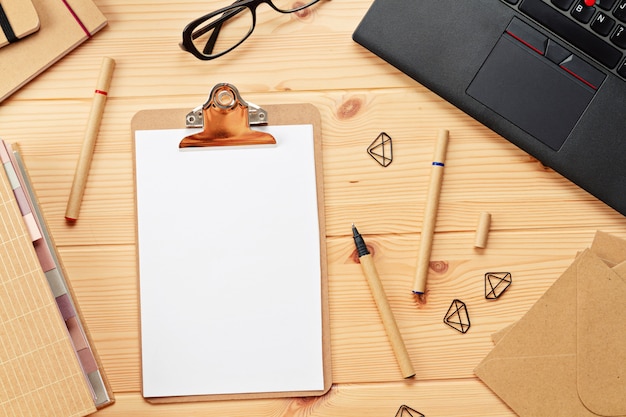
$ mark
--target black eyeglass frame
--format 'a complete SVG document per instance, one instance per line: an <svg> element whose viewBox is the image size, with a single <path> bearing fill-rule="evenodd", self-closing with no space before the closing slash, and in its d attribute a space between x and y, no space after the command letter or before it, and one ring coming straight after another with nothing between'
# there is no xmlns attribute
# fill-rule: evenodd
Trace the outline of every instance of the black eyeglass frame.
<svg viewBox="0 0 626 417"><path fill-rule="evenodd" d="M321 0L312 0L307 3L289 10L284 10L279 8L270 0L237 0L228 6L219 9L194 20L185 27L182 33L182 41L179 45L182 50L190 53L200 60L210 60L218 58L233 50L244 42L252 33L256 25L256 10L259 5L264 3L268 4L271 8L280 13L287 14L293 13L307 8L319 2ZM252 16L252 24L247 34L238 42L229 48L217 53L213 54L211 52L218 36L222 25L229 19L243 11L244 8L249 9ZM194 45L193 40L211 30L213 31L202 52ZM214 18L220 14L223 15L198 31L198 27L203 23Z"/></svg>

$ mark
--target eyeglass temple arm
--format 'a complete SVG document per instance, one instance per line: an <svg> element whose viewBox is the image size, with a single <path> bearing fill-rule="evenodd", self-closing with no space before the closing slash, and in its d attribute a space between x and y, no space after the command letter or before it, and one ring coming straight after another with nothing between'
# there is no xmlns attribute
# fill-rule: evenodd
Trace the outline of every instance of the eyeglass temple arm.
<svg viewBox="0 0 626 417"><path fill-rule="evenodd" d="M208 40L203 49L203 54L208 55L212 53L216 43L220 31L223 24L223 21L218 23L211 34L211 35Z"/></svg>
<svg viewBox="0 0 626 417"><path fill-rule="evenodd" d="M223 13L221 18L216 22L205 27L201 29L196 32L192 33L192 39L196 39L211 30L212 30L211 36L209 38L203 49L203 54L211 54L214 48L221 29L224 23L230 18L236 15L242 11L242 9L233 9L227 11ZM241 2L246 0L237 0L231 4L231 6Z"/></svg>

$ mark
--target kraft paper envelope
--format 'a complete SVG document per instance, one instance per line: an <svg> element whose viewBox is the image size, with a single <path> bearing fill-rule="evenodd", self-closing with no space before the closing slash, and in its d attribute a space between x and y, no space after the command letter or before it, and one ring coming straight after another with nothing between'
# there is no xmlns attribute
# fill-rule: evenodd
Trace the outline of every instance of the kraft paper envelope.
<svg viewBox="0 0 626 417"><path fill-rule="evenodd" d="M585 250L518 323L512 326L475 370L476 374L520 416L626 416L626 311L623 307L626 300L626 264L619 264L613 268L591 250Z"/></svg>
<svg viewBox="0 0 626 417"><path fill-rule="evenodd" d="M594 239L590 248L592 252L602 259L606 264L612 267L622 262L621 271L616 268L616 272L621 276L626 277L626 240L605 232L597 231L594 237ZM497 332L492 335L492 341L496 344L503 338L516 323L513 323Z"/></svg>

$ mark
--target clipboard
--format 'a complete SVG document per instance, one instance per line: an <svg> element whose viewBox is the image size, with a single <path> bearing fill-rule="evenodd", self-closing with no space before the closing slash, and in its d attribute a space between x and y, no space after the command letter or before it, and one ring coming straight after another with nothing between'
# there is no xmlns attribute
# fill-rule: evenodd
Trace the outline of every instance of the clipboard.
<svg viewBox="0 0 626 417"><path fill-rule="evenodd" d="M227 84L219 84L214 87L205 104L191 111L184 109L170 109L146 110L138 112L131 121L133 140L133 159L135 166L135 209L137 217L137 232L138 274L140 283L142 342L142 390L144 398L149 402L158 403L236 399L321 396L331 388L330 331L329 318L326 247L321 140L321 118L318 110L311 104L268 105L261 108L243 100L234 86ZM145 224L141 222L145 212L141 206L143 197L141 187L141 159L141 137L145 132L169 135L177 129L186 129L187 134L179 137L179 149L168 149L178 155L198 157L201 161L193 164L205 167L213 185L217 181L227 182L238 173L244 175L262 176L263 172L246 172L247 165L231 170L228 177L221 177L211 170L213 163L204 163L210 161L222 163L215 158L227 155L234 158L230 164L236 164L237 159L246 152L278 152L285 143L300 144L304 137L284 137L284 130L295 129L299 132L310 132L311 139L310 158L313 179L311 191L315 204L314 211L305 215L309 218L314 214L315 231L315 246L319 246L315 255L315 267L313 272L320 276L303 279L303 288L311 289L294 297L294 291L298 291L298 285L291 287L291 281L298 283L300 272L286 281L289 288L284 294L260 294L253 300L256 291L264 291L257 281L249 279L244 286L253 285L240 293L246 301L239 300L232 305L226 304L219 312L202 319L205 310L200 309L202 314L190 307L188 311L203 324L194 336L206 343L201 332L221 336L210 340L222 348L207 344L207 352L198 362L186 361L178 355L174 365L154 354L155 350L161 350L162 346L155 347L161 340L153 338L155 321L162 320L158 325L171 319L167 316L154 318L155 310L160 310L159 302L166 304L167 300L159 299L147 288L156 286L148 281L144 259L142 235L145 239ZM235 350L242 360L246 359L252 348L256 350L271 349L271 343L265 347L266 341L289 336L293 331L295 336L309 338L308 344L317 346L312 353L302 353L304 360L298 361L298 352L295 352L295 357L263 360L233 364L234 359L230 357L223 359L234 369L233 373L239 375L253 375L258 365L260 374L250 378L250 385L239 380L233 381L223 375L229 371L221 369L221 364L215 364L216 358L229 349ZM206 280L211 281L211 273L206 271L199 271L201 278L189 279L173 277L169 289L165 289L161 297L166 298L173 292L180 296L180 286L191 285L189 293L181 293L191 297L191 305L200 300L206 300L205 304L219 303L215 295L224 290L226 294L225 299L232 295L232 287L241 277L235 272L227 279L215 279L213 284L205 284ZM277 327L268 326L267 338L258 335L247 343L237 344L230 339L239 339L242 332L250 331L254 333L260 330L255 327L262 326L254 317L266 314L273 315ZM222 223L223 219L216 219L200 210L189 210L180 216L187 217L199 214L202 233L215 232L214 241L221 239L216 223ZM194 148L190 150L181 145L186 139L199 136L210 136L219 142L206 148ZM285 325L277 315L276 311L292 311L281 316L299 315L299 311L294 311L294 305L297 309L310 310L305 319L295 325ZM232 143L233 136L252 135L256 141L259 130L264 140L275 137L277 144L266 144ZM209 199L213 204L229 206L228 197L215 195L213 189L205 192L215 199ZM228 337L224 337L224 333L212 333L216 321L231 321L217 325L229 329ZM266 241L261 237L259 246L272 246L272 242L281 242L282 236L273 236ZM174 368L182 363L196 373L187 378L181 377L186 374ZM201 291L194 291L193 282L200 282L203 291L209 285L206 298L197 296ZM233 101L220 104L220 94L226 91L235 97ZM182 356L194 356L193 347L179 349ZM240 260L245 263L251 251L241 248ZM171 379L162 390L153 379ZM278 253L274 257L275 263L291 264ZM163 325L169 329L167 338L176 337L171 330L178 326ZM228 253L214 253L214 258L232 256L232 250ZM265 305L259 308L255 301L267 297ZM253 227L248 232L252 239L258 238ZM294 389L284 381L298 380ZM192 130L187 127L203 125L203 130ZM211 266L211 251L205 262ZM214 243L210 245L216 251L221 249ZM180 181L199 180L197 176ZM301 345L295 344L297 351L303 350ZM168 161L161 161L166 171ZM186 256L183 250L175 256ZM273 277L269 282L268 287L274 285ZM237 319L229 316L239 317L240 322L231 323ZM203 119L203 124L198 124L200 115ZM251 124L261 125L251 130ZM294 172L284 172L286 178ZM255 321L255 326L244 322ZM254 378L261 380L256 386ZM278 272L276 282L281 282ZM210 266L211 272L219 271ZM168 368L160 375L161 368ZM250 318L249 308L254 312ZM197 236L197 231L188 232ZM300 260L295 260L296 269ZM223 387L219 376L223 376ZM190 334L178 335L183 338ZM201 183L207 185L206 178ZM251 203L249 210L255 209ZM148 217L154 214L151 209ZM205 245L202 240L198 246ZM264 184L271 188L273 184ZM189 303L177 303L184 306ZM284 207L273 207L279 210ZM174 321L182 319L178 316ZM282 355L290 355L289 351ZM185 201L180 206L185 207ZM270 369L266 366L276 366Z"/></svg>

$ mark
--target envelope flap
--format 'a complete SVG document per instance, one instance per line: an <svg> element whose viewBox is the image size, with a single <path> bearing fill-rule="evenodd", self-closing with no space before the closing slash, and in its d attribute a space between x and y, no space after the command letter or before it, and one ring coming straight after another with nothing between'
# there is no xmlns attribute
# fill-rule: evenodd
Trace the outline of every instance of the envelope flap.
<svg viewBox="0 0 626 417"><path fill-rule="evenodd" d="M602 416L626 416L626 307L626 281L594 254L586 251L577 265L577 387L580 400L591 411Z"/></svg>
<svg viewBox="0 0 626 417"><path fill-rule="evenodd" d="M591 246L592 252L612 266L625 260L626 260L626 240L620 238L614 235L601 231L597 231Z"/></svg>
<svg viewBox="0 0 626 417"><path fill-rule="evenodd" d="M577 397L575 383L575 354L556 355L509 357L496 357L483 361L475 370L476 374L505 402L520 416L554 416L559 415L592 417L595 415L583 407Z"/></svg>

